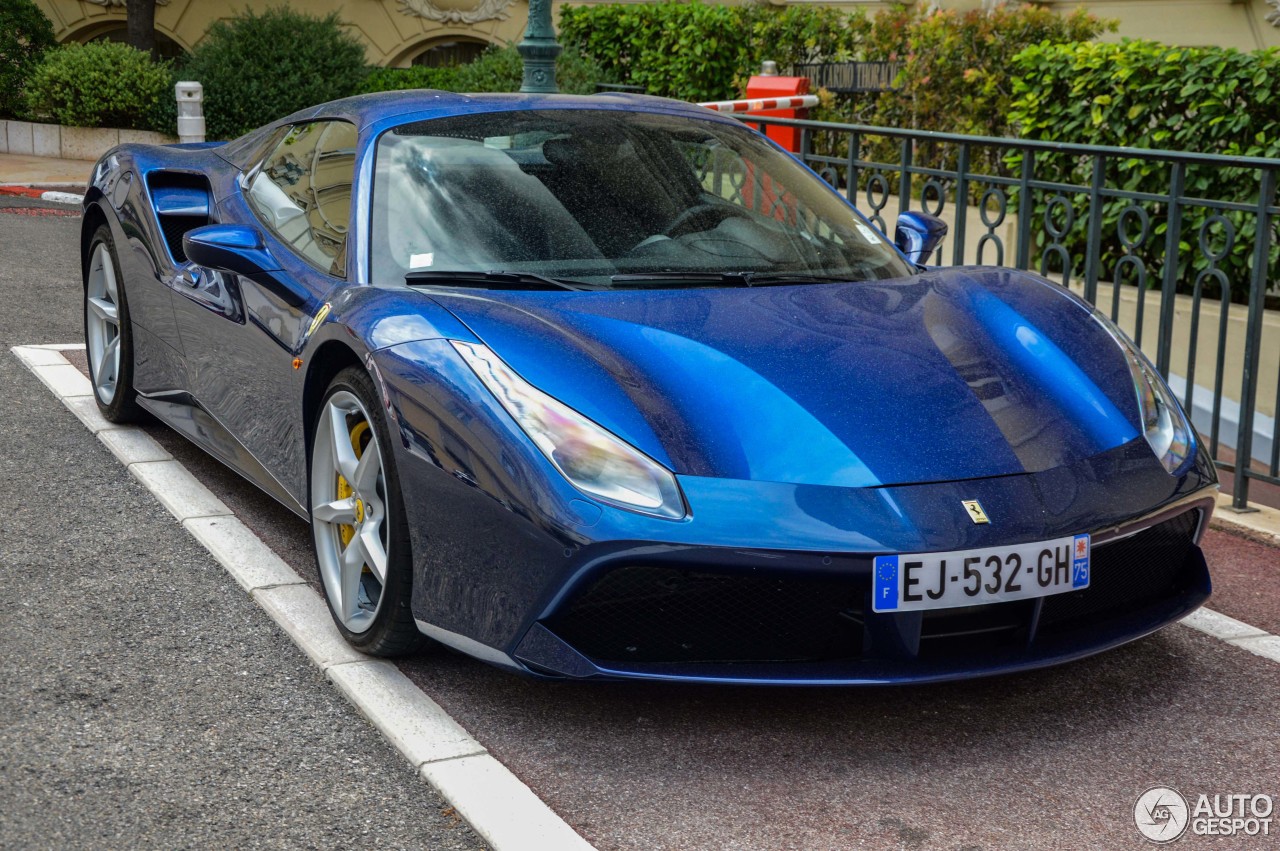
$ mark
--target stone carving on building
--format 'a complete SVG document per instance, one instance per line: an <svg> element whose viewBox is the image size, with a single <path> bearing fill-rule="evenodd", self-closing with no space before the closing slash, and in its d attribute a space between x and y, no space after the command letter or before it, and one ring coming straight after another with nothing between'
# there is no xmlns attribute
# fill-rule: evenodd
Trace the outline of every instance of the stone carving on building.
<svg viewBox="0 0 1280 851"><path fill-rule="evenodd" d="M1280 0L1267 0L1267 4L1274 9L1266 16L1265 20L1275 26L1280 28Z"/></svg>
<svg viewBox="0 0 1280 851"><path fill-rule="evenodd" d="M431 0L399 0L402 13L438 22L472 24L493 19L506 20L511 15L506 11L514 0L481 0L477 3L473 2L470 8L443 8Z"/></svg>

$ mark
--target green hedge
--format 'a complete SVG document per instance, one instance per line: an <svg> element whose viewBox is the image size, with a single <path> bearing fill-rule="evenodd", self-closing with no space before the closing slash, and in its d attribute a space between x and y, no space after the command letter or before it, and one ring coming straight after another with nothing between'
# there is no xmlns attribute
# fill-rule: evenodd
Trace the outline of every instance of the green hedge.
<svg viewBox="0 0 1280 851"><path fill-rule="evenodd" d="M364 46L344 29L335 12L322 18L275 6L259 14L247 10L228 21L215 22L202 42L196 47L184 73L203 84L208 137L212 139L230 139L303 108L357 93L367 73Z"/></svg>
<svg viewBox="0 0 1280 851"><path fill-rule="evenodd" d="M37 120L50 120L61 125L150 130L173 133L176 122L172 70L167 63L152 61L149 54L120 43L96 42L85 45L71 44L47 52L28 80L26 89L27 113Z"/></svg>
<svg viewBox="0 0 1280 851"><path fill-rule="evenodd" d="M1174 47L1140 40L1115 44L1038 45L1021 52L1014 60L1016 76L1010 116L1026 138L1082 144L1159 148L1234 156L1280 157L1280 49L1243 53L1233 49ZM1244 169L1191 166L1187 172L1187 195L1214 200L1256 202L1257 173ZM1114 163L1106 177L1107 185L1131 191L1158 194L1169 190L1170 166L1133 158ZM1247 293L1255 226L1253 214L1226 212L1236 229L1235 247L1219 266L1228 276L1237 301ZM1186 206L1183 212L1181 286L1186 290L1209 263L1196 246L1202 222L1215 211ZM1161 280L1166 232L1164 204L1144 203L1153 231L1137 254L1148 264L1150 282ZM1103 205L1103 275L1110 276L1122 251L1117 231L1119 215L1130 202L1116 200ZM1060 155L1038 156L1037 171L1087 186L1090 164ZM1084 256L1086 234L1082 224L1072 232L1066 246L1078 259ZM1220 224L1210 228L1214 250L1223 240ZM1083 222L1084 199L1075 199L1079 221ZM1271 264L1274 269L1280 248L1273 248ZM1210 281L1205 292L1216 295L1217 286Z"/></svg>
<svg viewBox="0 0 1280 851"><path fill-rule="evenodd" d="M522 84L523 69L521 57L514 45L488 47L475 61L460 66L440 67L383 68L372 71L360 90L364 92L377 92L404 89L435 89L458 92L517 92ZM595 82L612 82L612 76L598 64L573 48L566 48L557 59L557 85L564 94L587 94L595 91Z"/></svg>
<svg viewBox="0 0 1280 851"><path fill-rule="evenodd" d="M1091 39L1115 26L1079 10L1065 17L1038 6L1005 6L989 11L930 11L921 5L892 7L870 18L858 10L848 12L830 8L752 3L736 6L667 0L655 3L565 7L561 13L561 39L596 60L620 81L645 87L649 93L695 102L741 96L747 79L766 60L775 60L783 71L800 62L895 61L902 63L896 90L879 96L834 96L822 91L823 103L810 114L814 119L987 135L1015 135L1007 117L1012 95L1012 57L1028 45ZM844 139L819 133L813 140L815 153L842 153ZM955 152L921 150L922 164L944 167ZM872 156L897 156L892 143L873 147ZM1000 170L1004 165L996 156L987 166Z"/></svg>
<svg viewBox="0 0 1280 851"><path fill-rule="evenodd" d="M46 52L56 46L53 28L49 20L31 0L4 0L0 5L0 118L19 118L25 114L25 87L28 79Z"/></svg>
<svg viewBox="0 0 1280 851"><path fill-rule="evenodd" d="M926 129L931 131L1000 136L1014 135L1009 122L1015 75L1014 56L1031 45L1087 42L1116 27L1114 22L1101 20L1080 9L1065 17L1043 7L1028 5L1008 5L989 10L953 11L930 11L916 7L895 9L878 16L868 42L870 58L901 60L902 67L896 82L900 90L883 94L876 101L875 121L882 126Z"/></svg>
<svg viewBox="0 0 1280 851"><path fill-rule="evenodd" d="M378 68L371 70L360 87L361 93L370 93L411 89L435 89L449 91L457 91L457 67L438 67L414 66L409 68Z"/></svg>
<svg viewBox="0 0 1280 851"><path fill-rule="evenodd" d="M615 80L645 87L648 93L692 101L716 100L740 95L747 76L758 71L762 60L776 60L781 67L822 57L841 59L853 56L870 25L862 12L848 13L829 8L794 6L782 8L755 3L738 6L670 1L657 3L563 7L560 20L560 39L599 63Z"/></svg>

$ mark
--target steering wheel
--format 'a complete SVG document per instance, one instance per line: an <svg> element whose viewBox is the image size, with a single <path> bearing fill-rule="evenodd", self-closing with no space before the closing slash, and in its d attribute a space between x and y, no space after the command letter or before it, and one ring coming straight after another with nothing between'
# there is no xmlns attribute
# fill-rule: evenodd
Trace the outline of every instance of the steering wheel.
<svg viewBox="0 0 1280 851"><path fill-rule="evenodd" d="M705 202L701 202L678 213L661 232L665 236L674 238L687 231L707 230L729 217L742 215L728 204ZM692 227L694 222L700 223L704 219L708 220L707 225L702 227Z"/></svg>

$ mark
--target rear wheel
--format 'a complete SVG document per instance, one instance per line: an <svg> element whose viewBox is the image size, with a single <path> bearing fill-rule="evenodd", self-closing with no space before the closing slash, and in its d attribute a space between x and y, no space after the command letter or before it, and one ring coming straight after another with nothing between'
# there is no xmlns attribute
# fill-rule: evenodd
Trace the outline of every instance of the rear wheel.
<svg viewBox="0 0 1280 851"><path fill-rule="evenodd" d="M134 422L144 413L137 403L133 382L133 345L130 318L117 256L109 227L104 224L95 231L91 242L85 274L84 318L86 349L91 383L99 409L107 420L118 423Z"/></svg>
<svg viewBox="0 0 1280 851"><path fill-rule="evenodd" d="M390 439L371 379L360 368L352 367L340 372L326 391L312 435L310 492L311 518L316 557L329 608L342 634L354 647L373 656L399 656L416 650L423 641L411 613L412 555L399 481L390 449Z"/></svg>

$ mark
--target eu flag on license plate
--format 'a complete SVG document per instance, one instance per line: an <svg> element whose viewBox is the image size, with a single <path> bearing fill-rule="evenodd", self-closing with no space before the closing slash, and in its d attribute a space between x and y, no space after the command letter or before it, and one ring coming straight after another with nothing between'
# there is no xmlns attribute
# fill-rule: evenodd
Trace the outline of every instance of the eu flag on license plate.
<svg viewBox="0 0 1280 851"><path fill-rule="evenodd" d="M876 557L874 561L874 586L875 604L874 609L879 610L894 609L898 608L898 563L899 557L894 555Z"/></svg>

